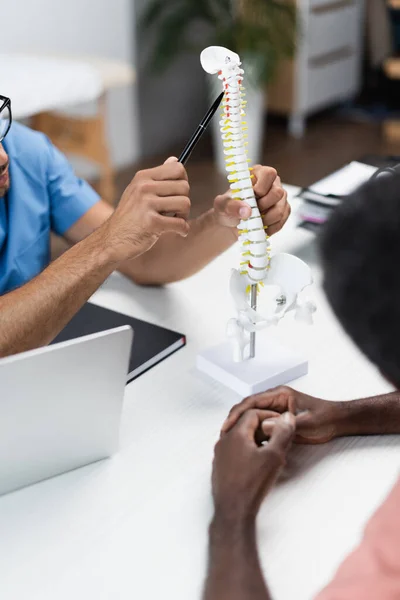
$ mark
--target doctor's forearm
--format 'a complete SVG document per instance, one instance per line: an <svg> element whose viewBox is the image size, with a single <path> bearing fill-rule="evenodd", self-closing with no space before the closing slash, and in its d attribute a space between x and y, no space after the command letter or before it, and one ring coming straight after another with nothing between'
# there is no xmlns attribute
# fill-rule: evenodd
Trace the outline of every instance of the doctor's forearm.
<svg viewBox="0 0 400 600"><path fill-rule="evenodd" d="M124 263L118 268L121 272L139 284L146 285L161 285L187 278L200 270L220 254L229 248L237 239L236 229L221 226L216 222L213 209L190 222L190 232L186 238L171 234L164 234L150 250L137 258Z"/></svg>
<svg viewBox="0 0 400 600"><path fill-rule="evenodd" d="M102 237L96 232L66 252L39 275L20 288L0 297L0 356L6 356L42 346L52 341L80 308L115 268L115 264L108 253L102 250Z"/></svg>

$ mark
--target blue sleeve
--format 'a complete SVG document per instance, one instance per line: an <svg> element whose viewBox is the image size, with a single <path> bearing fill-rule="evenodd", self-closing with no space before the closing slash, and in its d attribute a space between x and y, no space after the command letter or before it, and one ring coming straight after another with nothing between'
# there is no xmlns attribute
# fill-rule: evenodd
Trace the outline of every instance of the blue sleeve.
<svg viewBox="0 0 400 600"><path fill-rule="evenodd" d="M47 139L49 157L48 162L47 184L50 199L51 227L55 233L62 235L77 221L95 204L100 200L99 195L90 187L88 183L77 177L74 173L72 167L65 156Z"/></svg>

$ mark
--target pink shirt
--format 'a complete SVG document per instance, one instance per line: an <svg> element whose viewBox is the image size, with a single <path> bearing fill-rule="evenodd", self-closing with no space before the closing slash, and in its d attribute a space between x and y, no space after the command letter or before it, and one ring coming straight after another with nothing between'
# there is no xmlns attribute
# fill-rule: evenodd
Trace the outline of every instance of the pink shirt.
<svg viewBox="0 0 400 600"><path fill-rule="evenodd" d="M363 539L358 547L344 562L339 568L333 580L318 596L315 600L400 600L400 479L399 479L387 499L370 520L365 530Z"/></svg>

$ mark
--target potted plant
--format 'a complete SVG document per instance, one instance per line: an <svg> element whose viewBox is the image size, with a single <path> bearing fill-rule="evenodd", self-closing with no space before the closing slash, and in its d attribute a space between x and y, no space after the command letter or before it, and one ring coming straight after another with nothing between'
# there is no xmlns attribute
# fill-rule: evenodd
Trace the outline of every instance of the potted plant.
<svg viewBox="0 0 400 600"><path fill-rule="evenodd" d="M203 48L212 45L224 46L237 53L241 57L245 71L245 82L248 103L246 117L248 124L249 157L254 162L258 162L261 158L265 105L265 88L273 77L281 60L292 56L295 47L296 33L296 9L294 4L289 0L151 0L141 19L143 30L154 34L154 42L150 58L150 66L155 73L161 73L172 64L181 52L195 52L199 54ZM214 118L213 125L216 155L220 170L224 170L222 147L219 138L218 118ZM210 78L210 94L214 99L221 87L218 78Z"/></svg>

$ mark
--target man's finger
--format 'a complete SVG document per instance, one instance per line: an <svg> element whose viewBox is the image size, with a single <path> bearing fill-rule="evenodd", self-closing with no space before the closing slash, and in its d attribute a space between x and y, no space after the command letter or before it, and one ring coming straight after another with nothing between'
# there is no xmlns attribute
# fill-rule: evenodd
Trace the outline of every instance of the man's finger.
<svg viewBox="0 0 400 600"><path fill-rule="evenodd" d="M225 213L226 207L229 201L233 199L231 194L232 193L228 192L227 193L220 195L218 195L215 199L214 203L214 207L217 211L221 213Z"/></svg>
<svg viewBox="0 0 400 600"><path fill-rule="evenodd" d="M282 199L275 205L266 212L262 217L264 225L269 227L276 224L281 222L284 217L287 203L286 199Z"/></svg>
<svg viewBox="0 0 400 600"><path fill-rule="evenodd" d="M275 182L268 194L257 199L258 204L261 214L265 214L280 202L284 203L287 202L287 193L281 185L280 180L277 176L276 184Z"/></svg>
<svg viewBox="0 0 400 600"><path fill-rule="evenodd" d="M293 414L286 412L277 419L272 432L270 438L267 448L276 452L279 454L286 454L292 442L296 428L296 420Z"/></svg>
<svg viewBox="0 0 400 600"><path fill-rule="evenodd" d="M173 232L184 237L188 235L190 227L188 222L184 219L176 217L165 216L160 214L158 217L160 225L160 230L165 233L166 232Z"/></svg>
<svg viewBox="0 0 400 600"><path fill-rule="evenodd" d="M255 443L255 439L256 433L260 426L260 420L257 411L253 410L247 410L240 418L232 432L234 431L242 437L247 439L249 441Z"/></svg>
<svg viewBox="0 0 400 600"><path fill-rule="evenodd" d="M246 398L240 403L236 405L230 410L229 414L222 427L221 432L224 433L230 430L242 415L244 413L255 406L254 396Z"/></svg>
<svg viewBox="0 0 400 600"><path fill-rule="evenodd" d="M319 436L314 439L312 433L315 429L315 424L312 412L307 410L303 412L295 417L296 423L296 432L294 438L294 442L298 444L305 444L322 443L322 441L328 441L332 438L329 435L325 440ZM270 418L268 418L263 421L260 428L262 432L260 436L261 440L269 439L271 436L277 421L279 415L275 415Z"/></svg>
<svg viewBox="0 0 400 600"><path fill-rule="evenodd" d="M258 418L259 422L259 426L256 432L255 437L256 444L259 445L268 440L271 434L272 430L268 433L265 432L263 426L264 423L272 422L276 422L276 421L281 415L273 411L266 410L260 409L251 409L256 411Z"/></svg>
<svg viewBox="0 0 400 600"><path fill-rule="evenodd" d="M252 409L257 415L259 423L256 438L257 443L264 441L269 438L269 434L265 435L262 428L262 424L270 421L274 423L278 417L279 419L280 414L276 412L262 409ZM222 430L220 437L223 437L224 433Z"/></svg>
<svg viewBox="0 0 400 600"><path fill-rule="evenodd" d="M271 236L280 231L288 219L291 213L291 208L289 203L287 203L285 209L283 216L280 222L277 223L273 225L268 226L268 227L267 231L269 236Z"/></svg>
<svg viewBox="0 0 400 600"><path fill-rule="evenodd" d="M225 215L236 219L239 221L242 219L249 218L251 215L251 209L249 205L244 202L233 199L231 194L229 192L227 193L216 197L215 202L215 209L221 213Z"/></svg>
<svg viewBox="0 0 400 600"><path fill-rule="evenodd" d="M298 443L312 443L312 439L309 434L315 427L315 418L313 414L310 410L304 410L295 416L296 430L294 441ZM269 416L262 420L261 429L266 439L270 438L271 435L279 417L279 415L270 412ZM320 439L318 437L318 443L320 443Z"/></svg>
<svg viewBox="0 0 400 600"><path fill-rule="evenodd" d="M187 173L185 167L180 163L174 160L174 161L168 159L163 165L148 170L148 173L151 179L158 181L188 179Z"/></svg>
<svg viewBox="0 0 400 600"><path fill-rule="evenodd" d="M283 386L271 389L267 392L263 392L255 395L250 396L232 408L222 428L223 433L229 430L237 421L244 412L250 409L255 408L271 411L280 414L288 410L288 393L291 391Z"/></svg>
<svg viewBox="0 0 400 600"><path fill-rule="evenodd" d="M272 187L277 176L277 172L274 168L266 166L256 165L253 168L253 186L254 192L258 198L264 197L269 193Z"/></svg>
<svg viewBox="0 0 400 600"><path fill-rule="evenodd" d="M261 428L266 438L268 439L270 438L278 418L281 416L276 416L278 417L269 418L263 421L261 425Z"/></svg>
<svg viewBox="0 0 400 600"><path fill-rule="evenodd" d="M173 181L154 181L150 183L150 189L151 193L160 197L177 196L190 196L190 187L188 181L184 180L175 180Z"/></svg>
<svg viewBox="0 0 400 600"><path fill-rule="evenodd" d="M167 161L164 161L164 164L175 163L173 162L178 162L178 158L174 156L170 156L170 157L165 160Z"/></svg>
<svg viewBox="0 0 400 600"><path fill-rule="evenodd" d="M244 202L232 199L230 199L226 202L225 209L225 213L229 216L234 218L243 219L247 219L251 216L252 212L251 207Z"/></svg>
<svg viewBox="0 0 400 600"><path fill-rule="evenodd" d="M190 209L191 207L189 198L184 196L171 196L163 198L158 198L154 204L154 208L160 213L173 213L176 217L181 218L187 220L189 217Z"/></svg>

